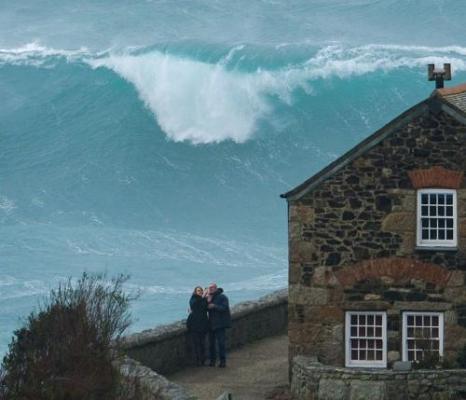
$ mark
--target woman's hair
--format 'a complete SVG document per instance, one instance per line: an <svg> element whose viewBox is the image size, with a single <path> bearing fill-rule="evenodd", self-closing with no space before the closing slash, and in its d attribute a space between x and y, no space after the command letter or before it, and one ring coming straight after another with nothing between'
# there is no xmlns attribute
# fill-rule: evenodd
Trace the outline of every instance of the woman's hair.
<svg viewBox="0 0 466 400"><path fill-rule="evenodd" d="M197 295L196 294L197 289L201 288L199 289L203 290L202 286L196 286L193 291L193 295Z"/></svg>

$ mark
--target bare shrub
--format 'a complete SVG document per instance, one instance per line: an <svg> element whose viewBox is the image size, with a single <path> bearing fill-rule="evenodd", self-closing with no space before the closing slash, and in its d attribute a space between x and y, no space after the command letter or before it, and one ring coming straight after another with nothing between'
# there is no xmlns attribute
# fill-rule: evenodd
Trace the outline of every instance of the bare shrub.
<svg viewBox="0 0 466 400"><path fill-rule="evenodd" d="M119 373L111 364L116 351L112 347L112 343L117 343L121 335L131 323L129 308L130 301L133 297L123 292L123 285L129 277L122 275L108 281L104 275L84 275L75 283L70 279L51 292L49 297L37 313L31 313L23 326L15 332L7 354L4 358L0 374L0 399L5 400L105 400L121 398L123 380Z"/></svg>

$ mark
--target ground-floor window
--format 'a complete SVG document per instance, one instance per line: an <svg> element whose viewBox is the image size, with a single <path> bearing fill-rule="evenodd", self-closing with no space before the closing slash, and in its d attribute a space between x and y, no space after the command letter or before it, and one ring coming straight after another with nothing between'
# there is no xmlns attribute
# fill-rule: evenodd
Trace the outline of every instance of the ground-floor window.
<svg viewBox="0 0 466 400"><path fill-rule="evenodd" d="M351 367L386 367L387 340L386 339L386 312L375 312L369 311L365 312L357 311L350 311L346 313L346 366Z"/></svg>
<svg viewBox="0 0 466 400"><path fill-rule="evenodd" d="M403 312L403 360L416 362L424 359L427 355L431 355L440 357L443 356L443 340L444 320L443 313L433 312Z"/></svg>

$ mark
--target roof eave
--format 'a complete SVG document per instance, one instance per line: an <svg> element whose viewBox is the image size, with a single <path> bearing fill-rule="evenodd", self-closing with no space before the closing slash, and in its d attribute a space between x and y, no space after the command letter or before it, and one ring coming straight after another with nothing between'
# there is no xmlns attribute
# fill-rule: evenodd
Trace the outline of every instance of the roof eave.
<svg viewBox="0 0 466 400"><path fill-rule="evenodd" d="M335 173L350 162L364 153L382 141L395 130L406 124L426 111L431 107L432 103L438 100L437 96L427 98L404 112L344 154L319 172L291 190L279 196L282 198L286 198L288 202L297 200L320 184L323 181ZM442 101L441 106L449 106Z"/></svg>

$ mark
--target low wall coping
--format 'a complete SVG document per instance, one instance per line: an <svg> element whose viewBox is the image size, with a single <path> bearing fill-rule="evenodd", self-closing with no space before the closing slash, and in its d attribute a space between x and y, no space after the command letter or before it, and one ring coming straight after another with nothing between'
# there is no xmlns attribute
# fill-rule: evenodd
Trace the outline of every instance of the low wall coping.
<svg viewBox="0 0 466 400"><path fill-rule="evenodd" d="M313 372L340 375L338 374L352 375L356 377L359 375L368 375L385 376L389 377L398 375L428 375L432 377L436 375L451 374L464 374L466 378L466 369L417 369L406 371L376 368L350 368L325 365L315 360L315 358L302 356L297 356L293 358L293 363L297 364L302 368L308 371Z"/></svg>
<svg viewBox="0 0 466 400"><path fill-rule="evenodd" d="M161 341L186 334L186 320L184 319L173 323L159 326L126 336L120 339L119 347L125 350L130 348L141 347L155 341ZM272 307L288 301L288 289L282 289L262 297L257 300L249 301L245 301L237 304L231 308L231 315L233 321L248 315L254 310L256 311Z"/></svg>

